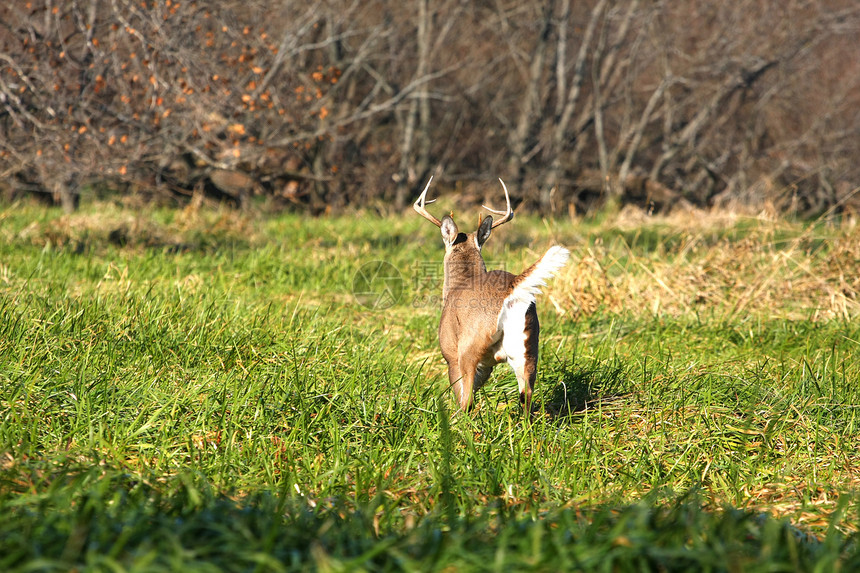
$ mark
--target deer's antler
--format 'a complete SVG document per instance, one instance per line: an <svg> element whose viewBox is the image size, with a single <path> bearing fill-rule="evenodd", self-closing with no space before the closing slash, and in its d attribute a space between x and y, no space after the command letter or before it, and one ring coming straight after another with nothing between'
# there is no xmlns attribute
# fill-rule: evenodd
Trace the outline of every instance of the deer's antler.
<svg viewBox="0 0 860 573"><path fill-rule="evenodd" d="M497 221L494 221L491 228L493 229L511 220L514 215L511 205L507 188L501 178L499 180L503 187L506 200L506 211L495 210L484 205L482 207L494 214L503 215L503 218Z"/></svg>
<svg viewBox="0 0 860 573"><path fill-rule="evenodd" d="M432 175L422 193L413 205L414 210L423 217L431 222L436 226L441 228L441 221L429 213L425 208L425 204L434 202L435 200L426 201L426 194L431 184L433 178Z"/></svg>

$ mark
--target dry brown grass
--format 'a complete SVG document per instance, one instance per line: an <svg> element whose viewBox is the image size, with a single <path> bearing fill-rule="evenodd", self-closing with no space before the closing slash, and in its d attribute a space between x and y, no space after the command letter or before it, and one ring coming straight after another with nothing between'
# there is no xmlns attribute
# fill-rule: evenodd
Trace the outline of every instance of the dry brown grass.
<svg viewBox="0 0 860 573"><path fill-rule="evenodd" d="M632 210L624 210L618 216L594 229L594 238L573 249L571 262L548 290L549 297L561 308L576 315L593 313L600 309L616 313L680 316L707 313L728 320L752 314L776 318L822 320L854 318L860 314L860 230L855 225L835 226L795 223L764 217L751 217L722 212L686 212L656 217ZM650 234L652 243L646 250L639 243L645 234Z"/></svg>

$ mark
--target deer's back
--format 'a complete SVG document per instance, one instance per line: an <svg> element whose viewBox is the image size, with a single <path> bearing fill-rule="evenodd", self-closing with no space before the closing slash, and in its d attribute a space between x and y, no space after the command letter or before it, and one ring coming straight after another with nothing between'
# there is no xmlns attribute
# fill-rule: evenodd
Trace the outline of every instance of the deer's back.
<svg viewBox="0 0 860 573"><path fill-rule="evenodd" d="M467 344L491 344L492 337L496 334L498 317L504 299L511 291L515 275L506 271L494 270L476 277L471 289L468 284L462 288L453 288L448 292L443 309L439 332L443 352L447 349L452 352L465 340Z"/></svg>

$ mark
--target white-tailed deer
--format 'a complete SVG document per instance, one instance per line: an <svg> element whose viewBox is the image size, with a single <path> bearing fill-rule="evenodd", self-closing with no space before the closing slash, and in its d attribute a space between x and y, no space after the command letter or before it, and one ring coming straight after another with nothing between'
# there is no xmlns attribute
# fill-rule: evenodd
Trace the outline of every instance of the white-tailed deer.
<svg viewBox="0 0 860 573"><path fill-rule="evenodd" d="M439 330L440 347L448 366L449 381L464 412L470 409L474 394L489 377L496 364L507 361L518 379L520 401L527 413L531 410L531 401L537 372L539 328L535 297L547 280L568 262L569 250L554 245L534 264L519 275L500 270L487 271L480 251L493 229L511 220L513 215L507 188L502 180L507 206L505 212L483 207L492 213L503 216L495 223L491 215L483 219L474 233L461 234L451 215L444 216L441 221L426 211L426 195L433 177L413 205L416 212L439 227L445 247L444 264L443 305Z"/></svg>

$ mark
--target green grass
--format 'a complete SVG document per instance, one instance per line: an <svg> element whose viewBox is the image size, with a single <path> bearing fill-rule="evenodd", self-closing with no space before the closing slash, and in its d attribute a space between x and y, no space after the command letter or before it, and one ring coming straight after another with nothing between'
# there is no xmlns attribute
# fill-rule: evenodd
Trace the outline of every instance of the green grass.
<svg viewBox="0 0 860 573"><path fill-rule="evenodd" d="M417 217L304 218L294 215L240 215L226 211L129 213L105 203L70 217L25 203L0 210L0 516L0 571L130 570L559 570L851 570L859 567L860 378L857 268L860 264L860 233L852 228L728 218L549 222L523 217L497 231L484 252L491 267L519 271L555 241L572 248L572 261L540 300L542 340L535 416L521 414L513 374L501 366L478 398L472 417L454 412L436 339L442 249L435 230ZM400 272L400 299L387 310L363 307L352 294L357 271L373 261L386 261Z"/></svg>

